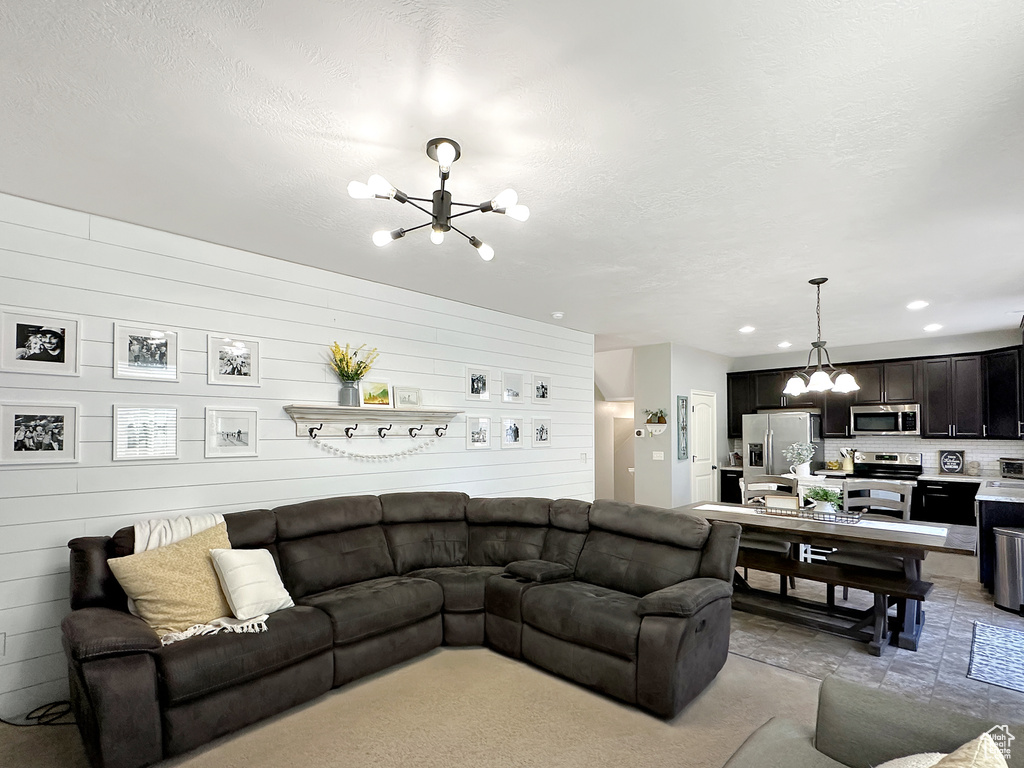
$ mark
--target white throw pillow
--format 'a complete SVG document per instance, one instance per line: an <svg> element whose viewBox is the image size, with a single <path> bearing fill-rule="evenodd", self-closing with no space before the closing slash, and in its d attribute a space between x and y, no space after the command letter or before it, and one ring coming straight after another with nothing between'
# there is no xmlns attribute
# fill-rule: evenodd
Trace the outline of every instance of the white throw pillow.
<svg viewBox="0 0 1024 768"><path fill-rule="evenodd" d="M879 768L932 768L940 760L946 756L946 753L921 753L893 759L876 767Z"/></svg>
<svg viewBox="0 0 1024 768"><path fill-rule="evenodd" d="M267 549L211 549L210 553L225 596L236 619L247 620L263 614L268 614L294 605L292 598L283 585L272 555Z"/></svg>
<svg viewBox="0 0 1024 768"><path fill-rule="evenodd" d="M895 759L877 766L877 768L1007 768L1007 763L988 731L949 754L937 753L924 753Z"/></svg>

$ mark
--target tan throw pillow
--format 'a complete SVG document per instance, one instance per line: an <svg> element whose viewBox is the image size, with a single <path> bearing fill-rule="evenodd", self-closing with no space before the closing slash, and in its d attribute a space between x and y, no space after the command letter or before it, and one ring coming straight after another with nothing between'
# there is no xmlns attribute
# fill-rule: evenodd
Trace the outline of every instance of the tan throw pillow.
<svg viewBox="0 0 1024 768"><path fill-rule="evenodd" d="M112 571L126 593L135 603L139 616L161 636L170 632L180 632L192 626L231 615L231 610L224 596L210 553L210 549L230 549L225 523L213 527L175 543L132 555L108 560Z"/></svg>
<svg viewBox="0 0 1024 768"><path fill-rule="evenodd" d="M935 764L935 768L1008 768L1007 763L991 736L986 732L946 756Z"/></svg>

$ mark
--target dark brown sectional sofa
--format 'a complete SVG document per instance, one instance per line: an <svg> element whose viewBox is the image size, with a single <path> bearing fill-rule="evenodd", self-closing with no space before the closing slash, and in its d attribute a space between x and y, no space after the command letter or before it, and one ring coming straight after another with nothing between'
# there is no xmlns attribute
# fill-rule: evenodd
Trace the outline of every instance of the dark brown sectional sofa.
<svg viewBox="0 0 1024 768"><path fill-rule="evenodd" d="M163 647L150 627L127 611L125 597L106 560L133 553L133 528L124 528L111 537L88 537L71 540L72 613L62 623L74 709L89 759L96 768L137 768L186 751L365 676L443 645L486 645L665 718L673 717L715 677L727 658L732 580L740 528L669 510L602 500L592 503L531 498L472 498L460 493L422 492L334 498L225 515L232 548L266 548L272 553L295 606L270 615L265 633L198 636Z"/></svg>

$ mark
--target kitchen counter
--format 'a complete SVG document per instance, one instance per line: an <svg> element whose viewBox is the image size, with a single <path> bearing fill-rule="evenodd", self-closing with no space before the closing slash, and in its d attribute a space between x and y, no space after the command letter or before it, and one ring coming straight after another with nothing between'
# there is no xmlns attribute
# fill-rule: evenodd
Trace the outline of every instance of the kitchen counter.
<svg viewBox="0 0 1024 768"><path fill-rule="evenodd" d="M1024 481L1005 479L987 479L979 490L975 497L976 501L985 501L1006 502L1024 504Z"/></svg>
<svg viewBox="0 0 1024 768"><path fill-rule="evenodd" d="M945 481L982 483L988 480L998 480L1000 477L993 475L978 475L956 474L924 473L917 479L928 482L941 482Z"/></svg>
<svg viewBox="0 0 1024 768"><path fill-rule="evenodd" d="M743 474L743 466L736 467L732 466L720 466L719 469L722 472L729 472Z"/></svg>

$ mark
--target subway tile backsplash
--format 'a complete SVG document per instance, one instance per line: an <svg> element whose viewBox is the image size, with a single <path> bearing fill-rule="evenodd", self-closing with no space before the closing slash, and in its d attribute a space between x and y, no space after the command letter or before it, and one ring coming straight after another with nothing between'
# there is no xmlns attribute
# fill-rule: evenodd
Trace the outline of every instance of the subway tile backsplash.
<svg viewBox="0 0 1024 768"><path fill-rule="evenodd" d="M840 450L848 448L872 452L921 452L925 475L938 472L938 458L940 450L964 450L966 461L978 461L981 465L980 474L999 475L999 458L1024 458L1024 440L983 440L927 439L895 436L891 437L858 437L854 439L825 439L825 460L841 460Z"/></svg>

